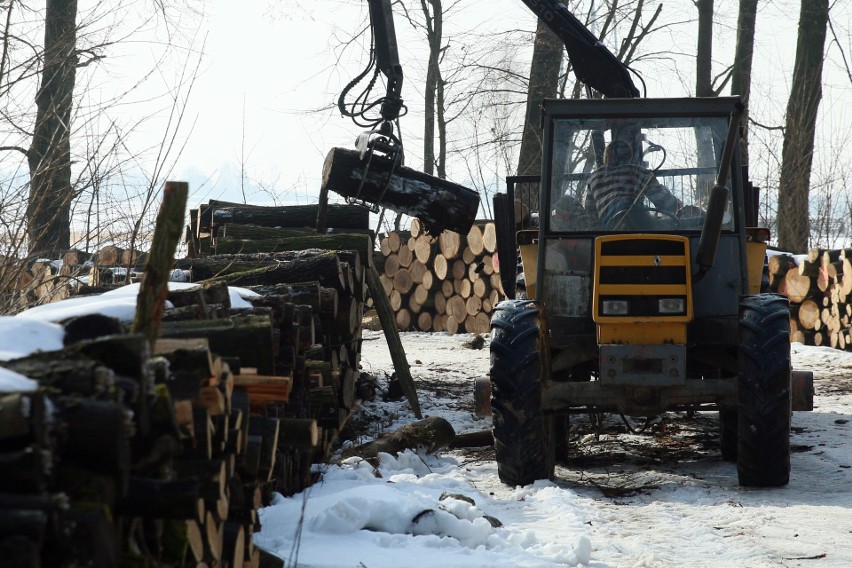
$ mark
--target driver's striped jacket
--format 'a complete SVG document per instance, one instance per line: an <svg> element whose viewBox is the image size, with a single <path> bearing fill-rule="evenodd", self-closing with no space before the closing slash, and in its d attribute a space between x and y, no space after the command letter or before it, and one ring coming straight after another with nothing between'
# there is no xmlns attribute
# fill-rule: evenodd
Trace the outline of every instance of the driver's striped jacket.
<svg viewBox="0 0 852 568"><path fill-rule="evenodd" d="M604 226L611 226L619 214L633 207L642 208L642 197L646 197L659 209L673 214L683 205L666 187L661 184L650 170L635 164L623 164L615 166L603 166L592 173L588 180L585 204L587 210L596 212Z"/></svg>

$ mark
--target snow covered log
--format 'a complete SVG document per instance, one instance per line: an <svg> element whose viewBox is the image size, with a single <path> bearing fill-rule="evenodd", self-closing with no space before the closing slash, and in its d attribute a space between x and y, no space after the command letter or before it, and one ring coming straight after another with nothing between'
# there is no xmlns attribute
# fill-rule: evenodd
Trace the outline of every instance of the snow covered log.
<svg viewBox="0 0 852 568"><path fill-rule="evenodd" d="M385 157L373 155L365 178L366 160L362 160L358 151L333 147L324 161L322 176L322 187L346 197L356 197L420 219L432 234L436 235L445 230L452 230L466 234L475 220L479 205L479 194L466 187L402 166L388 176L393 163Z"/></svg>

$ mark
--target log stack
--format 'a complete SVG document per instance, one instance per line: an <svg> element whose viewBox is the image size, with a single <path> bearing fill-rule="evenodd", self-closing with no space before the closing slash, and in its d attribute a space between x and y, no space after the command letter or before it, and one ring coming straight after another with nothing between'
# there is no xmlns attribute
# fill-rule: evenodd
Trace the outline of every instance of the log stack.
<svg viewBox="0 0 852 568"><path fill-rule="evenodd" d="M175 265L203 281L198 287L171 292L153 353L143 336L124 334L120 322L90 315L67 323L65 351L35 355L1 364L38 382L37 391L0 393L0 548L13 565L123 565L258 566L263 552L253 546L252 535L259 528L257 508L269 504L273 490L290 496L312 483L311 464L323 461L356 403L362 313L366 294L365 270L372 266L371 240L361 208L350 209L341 217L348 226L318 236L290 218L305 213L298 209L236 208L214 217L228 208L215 203L204 216L196 210L194 217L208 234L200 237L191 224L187 231L196 257L176 261ZM253 288L248 307L231 306L229 283ZM264 224L234 222L265 217L280 227L297 223L288 236ZM201 254L238 243L233 254Z"/></svg>
<svg viewBox="0 0 852 568"><path fill-rule="evenodd" d="M825 346L847 350L852 349L852 249L831 249L813 248L803 255L778 254L768 257L769 290L789 297L791 309L791 340L808 345Z"/></svg>
<svg viewBox="0 0 852 568"><path fill-rule="evenodd" d="M380 238L381 263L380 280L395 314L398 328L403 331L413 330L458 333L489 333L491 311L498 302L504 300L496 251L496 236L493 223L486 221L475 223L466 235L444 230L437 238L423 231L418 220L413 219L410 232L391 231Z"/></svg>
<svg viewBox="0 0 852 568"><path fill-rule="evenodd" d="M279 343L273 350L271 366L268 353L256 362L259 376L284 375L292 377L292 391L287 405L275 407L272 382L264 379L252 388L255 409L265 406L265 413L287 418L317 420L315 435L319 438L319 460L327 452L355 405L355 387L360 359L361 324L367 293L365 272L373 266L373 244L367 209L357 206L329 205L325 212L325 231L317 233L315 225L319 211L317 206L262 207L212 201L193 211L187 233L190 237L189 249L197 251L194 257L177 263L178 267L190 270L192 281L204 282L207 287L224 284L248 287L261 295L251 299L254 309L271 313Z"/></svg>
<svg viewBox="0 0 852 568"><path fill-rule="evenodd" d="M13 565L187 565L258 566L261 552L253 546L253 533L259 528L257 512L269 487L277 453L267 448L282 447L287 437L276 422L255 424L249 414L248 392L235 384L235 374L227 360L211 353L204 340L159 340L152 353L142 335L112 335L78 342L56 352L42 352L2 364L5 368L36 380L39 387L36 391L3 393L0 409L0 508L5 522L0 523L0 548Z"/></svg>

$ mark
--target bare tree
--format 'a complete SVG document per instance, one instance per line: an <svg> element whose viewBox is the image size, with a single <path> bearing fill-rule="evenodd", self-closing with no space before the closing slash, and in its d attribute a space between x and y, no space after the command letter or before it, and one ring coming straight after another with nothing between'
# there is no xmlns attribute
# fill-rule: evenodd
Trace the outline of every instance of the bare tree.
<svg viewBox="0 0 852 568"><path fill-rule="evenodd" d="M525 117L517 170L518 175L538 175L540 171L542 142L540 136L540 109L544 98L556 98L559 82L559 72L562 64L564 49L563 43L539 17L536 28L533 52L530 68ZM534 199L532 205L537 210L538 204Z"/></svg>
<svg viewBox="0 0 852 568"><path fill-rule="evenodd" d="M740 96L744 102L748 103L751 87L751 77L757 8L758 0L740 0L739 5L737 27L737 39L731 79L731 94ZM740 150L743 163L748 164L748 127L747 112L743 122L743 135L740 141Z"/></svg>
<svg viewBox="0 0 852 568"><path fill-rule="evenodd" d="M822 74L828 15L828 0L802 0L796 54L791 91L787 107L778 198L778 243L780 247L790 251L801 252L808 248L809 230L808 200L813 154L816 120L822 92Z"/></svg>

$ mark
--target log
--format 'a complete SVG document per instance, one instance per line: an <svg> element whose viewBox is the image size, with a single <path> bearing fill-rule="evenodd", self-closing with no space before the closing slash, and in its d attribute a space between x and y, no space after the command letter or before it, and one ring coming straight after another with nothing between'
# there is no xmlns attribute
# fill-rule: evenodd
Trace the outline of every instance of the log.
<svg viewBox="0 0 852 568"><path fill-rule="evenodd" d="M459 233L451 231L446 231L441 233L438 239L440 252L446 260L453 260L457 258L462 251L461 237Z"/></svg>
<svg viewBox="0 0 852 568"><path fill-rule="evenodd" d="M165 322L161 330L163 337L181 338L190 337L207 337L211 350L219 354L239 357L242 365L246 367L256 367L261 374L274 374L272 346L272 323L269 316L257 315L247 315L243 316L234 316L228 319L172 322Z"/></svg>
<svg viewBox="0 0 852 568"><path fill-rule="evenodd" d="M451 297L454 293L454 285L452 279L447 279L442 281L441 286L441 293L447 298Z"/></svg>
<svg viewBox="0 0 852 568"><path fill-rule="evenodd" d="M466 265L471 265L474 261L476 257L472 251L469 246L465 246L462 251L460 258L462 262Z"/></svg>
<svg viewBox="0 0 852 568"><path fill-rule="evenodd" d="M377 461L379 453L387 453L393 455L397 455L407 449L424 451L428 453L433 453L449 447L455 437L455 432L452 426L446 419L439 417L429 417L405 426L388 435L368 443L345 450L342 455L342 459L354 456L359 456L371 462Z"/></svg>
<svg viewBox="0 0 852 568"><path fill-rule="evenodd" d="M411 326L412 316L410 310L405 308L400 308L396 313L395 318L395 322L396 326L399 331L408 331Z"/></svg>
<svg viewBox="0 0 852 568"><path fill-rule="evenodd" d="M108 245L103 247L98 251L96 264L100 266L111 266L120 263L122 254L124 252L122 248L112 245Z"/></svg>
<svg viewBox="0 0 852 568"><path fill-rule="evenodd" d="M486 252L492 254L496 252L497 248L497 243L496 226L492 221L485 224L483 231L483 245Z"/></svg>
<svg viewBox="0 0 852 568"><path fill-rule="evenodd" d="M396 373L406 397L414 412L416 417L422 418L420 407L410 370L401 341L397 332L395 318L383 292L379 278L374 268L370 268L367 272L367 281L370 293L374 300L377 313L381 322L384 334L387 341Z"/></svg>
<svg viewBox="0 0 852 568"><path fill-rule="evenodd" d="M131 477L129 481L127 492L123 499L118 501L118 512L127 517L140 517L154 519L175 519L198 520L204 519L205 511L204 502L200 495L198 481L194 480L165 481L154 479Z"/></svg>
<svg viewBox="0 0 852 568"><path fill-rule="evenodd" d="M446 258L443 254L439 254L435 255L433 263L433 270L435 275L438 279L442 281L446 279L448 274L448 263Z"/></svg>
<svg viewBox="0 0 852 568"><path fill-rule="evenodd" d="M393 277L393 288L403 294L408 294L414 285L414 282L407 268L400 268Z"/></svg>
<svg viewBox="0 0 852 568"><path fill-rule="evenodd" d="M145 277L138 292L135 318L131 329L133 333L144 334L152 347L159 334L160 324L165 306L165 300L168 293L168 284L175 252L181 236L188 192L188 184L184 182L166 182L161 205L157 216L150 254L145 265Z"/></svg>
<svg viewBox="0 0 852 568"><path fill-rule="evenodd" d="M242 568L244 564L245 554L245 530L243 525L229 521L224 523L223 534L222 560L224 565L234 568Z"/></svg>
<svg viewBox="0 0 852 568"><path fill-rule="evenodd" d="M319 433L316 420L312 419L282 418L280 422L279 448L295 447L312 448L317 446L319 439Z"/></svg>
<svg viewBox="0 0 852 568"><path fill-rule="evenodd" d="M111 402L62 396L51 398L57 407L59 417L64 426L65 438L59 448L59 455L65 460L98 472L113 474L126 474L130 468L130 447L126 433L126 412L123 406Z"/></svg>
<svg viewBox="0 0 852 568"><path fill-rule="evenodd" d="M402 245L397 253L400 268L408 268L411 264L413 260L414 256L411 250L407 246L402 248Z"/></svg>
<svg viewBox="0 0 852 568"><path fill-rule="evenodd" d="M450 446L452 448L479 447L488 447L493 446L494 440L492 431L491 429L461 434L457 434L454 438Z"/></svg>
<svg viewBox="0 0 852 568"><path fill-rule="evenodd" d="M433 317L428 311L424 311L419 314L417 321L417 329L424 331L429 331L432 329L433 321Z"/></svg>
<svg viewBox="0 0 852 568"><path fill-rule="evenodd" d="M785 288L783 293L787 295L791 302L797 303L801 302L812 294L812 283L812 278L799 274L799 271L791 270L786 273L784 280L784 284ZM816 286L813 286L815 290Z"/></svg>
<svg viewBox="0 0 852 568"><path fill-rule="evenodd" d="M484 243L482 229L474 223L468 232L467 237L467 245L471 253L475 256L481 255L484 250Z"/></svg>
<svg viewBox="0 0 852 568"><path fill-rule="evenodd" d="M249 224L267 227L304 228L315 228L319 209L317 204L297 206L266 206L248 205L215 200L210 200L208 205L201 207L202 229L209 229L215 220L215 224ZM325 214L325 225L332 228L369 230L369 218L369 211L362 207L342 204L328 204Z"/></svg>
<svg viewBox="0 0 852 568"><path fill-rule="evenodd" d="M798 312L798 319L802 329L805 330L813 330L817 328L817 324L820 320L820 307L812 299L808 299L800 304Z"/></svg>
<svg viewBox="0 0 852 568"><path fill-rule="evenodd" d="M470 229L479 207L479 196L476 192L462 186L401 166L388 178L393 163L385 157L374 155L370 158L369 169L365 176L366 159L362 160L357 151L333 147L327 156L323 167L322 186L346 197L360 198L368 202L383 205L393 210L419 219L422 226L427 227L430 233L437 234L448 229L464 233Z"/></svg>
<svg viewBox="0 0 852 568"><path fill-rule="evenodd" d="M225 238L255 240L278 239L295 237L299 237L311 234L316 234L316 231L306 228L286 228L278 226L274 227L267 227L258 225L229 223L219 227L217 234L217 238Z"/></svg>
<svg viewBox="0 0 852 568"><path fill-rule="evenodd" d="M321 235L313 234L270 239L257 240L241 239L230 237L219 238L216 242L216 254L267 253L316 249L335 251L353 250L358 252L360 260L366 263L372 262L372 241L369 235L361 234L334 233Z"/></svg>
<svg viewBox="0 0 852 568"><path fill-rule="evenodd" d="M416 237L414 247L414 254L417 260L426 265L428 264L433 252L433 239L427 235L421 235Z"/></svg>
<svg viewBox="0 0 852 568"><path fill-rule="evenodd" d="M346 290L339 258L333 251L312 250L295 252L251 255L227 255L193 260L192 265L193 279L197 281L222 282L230 285L249 286L318 281L323 286L329 286L341 290Z"/></svg>

